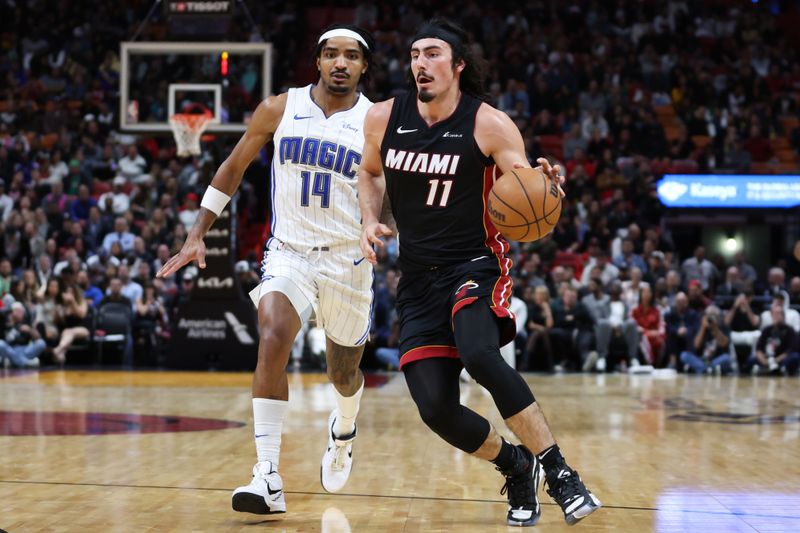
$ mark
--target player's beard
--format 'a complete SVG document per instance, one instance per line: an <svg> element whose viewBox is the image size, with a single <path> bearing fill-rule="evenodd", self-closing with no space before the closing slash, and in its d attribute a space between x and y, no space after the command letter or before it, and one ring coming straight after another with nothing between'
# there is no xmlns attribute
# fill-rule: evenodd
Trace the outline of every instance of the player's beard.
<svg viewBox="0 0 800 533"><path fill-rule="evenodd" d="M342 85L338 85L331 83L327 83L327 89L332 93L339 95L345 95L353 91L350 87Z"/></svg>
<svg viewBox="0 0 800 533"><path fill-rule="evenodd" d="M418 98L421 102L425 103L428 103L432 101L435 97L435 95L429 91L425 89L422 90L418 92Z"/></svg>

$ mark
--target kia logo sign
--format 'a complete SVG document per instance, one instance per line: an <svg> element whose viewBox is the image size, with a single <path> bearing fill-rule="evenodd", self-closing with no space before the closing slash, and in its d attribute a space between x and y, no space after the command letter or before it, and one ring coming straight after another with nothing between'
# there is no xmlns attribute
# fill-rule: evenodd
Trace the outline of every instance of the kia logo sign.
<svg viewBox="0 0 800 533"><path fill-rule="evenodd" d="M220 289L233 288L234 282L232 277L229 277L222 279L216 276L205 279L203 278L198 279L198 287L202 289Z"/></svg>

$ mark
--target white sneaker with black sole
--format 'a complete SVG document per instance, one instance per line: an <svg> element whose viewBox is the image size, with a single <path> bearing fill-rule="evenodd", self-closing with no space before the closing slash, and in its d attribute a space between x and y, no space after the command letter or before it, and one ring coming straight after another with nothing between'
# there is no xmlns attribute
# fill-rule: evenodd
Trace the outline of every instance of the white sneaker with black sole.
<svg viewBox="0 0 800 533"><path fill-rule="evenodd" d="M286 507L282 479L277 470L270 461L258 462L253 468L253 478L249 484L235 489L232 494L232 507L234 511L258 514L285 513Z"/></svg>
<svg viewBox="0 0 800 533"><path fill-rule="evenodd" d="M357 426L354 426L353 433L341 437L335 436L333 429L338 411L334 409L329 416L328 425L328 441L326 450L321 461L320 478L323 488L328 492L339 492L347 482L352 468L353 458L352 446L357 434Z"/></svg>

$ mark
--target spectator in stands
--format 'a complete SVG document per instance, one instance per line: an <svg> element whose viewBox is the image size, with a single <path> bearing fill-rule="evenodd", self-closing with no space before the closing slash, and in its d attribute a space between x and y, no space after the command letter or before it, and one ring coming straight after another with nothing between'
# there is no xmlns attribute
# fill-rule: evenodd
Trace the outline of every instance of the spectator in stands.
<svg viewBox="0 0 800 533"><path fill-rule="evenodd" d="M123 304L133 308L134 303L122 293L123 283L119 278L114 277L110 279L106 295L100 303L99 307L112 303Z"/></svg>
<svg viewBox="0 0 800 533"><path fill-rule="evenodd" d="M643 275L643 280L652 286L655 284L658 279L662 278L666 278L667 272L667 267L665 261L665 257L663 252L659 250L653 250L648 256L648 268ZM647 242L652 243L649 239Z"/></svg>
<svg viewBox="0 0 800 533"><path fill-rule="evenodd" d="M22 368L39 366L39 357L46 348L46 344L36 329L30 325L29 314L22 302L13 302L4 329L4 337L0 342L0 366L5 366L9 364Z"/></svg>
<svg viewBox="0 0 800 533"><path fill-rule="evenodd" d="M762 331L767 327L772 324L772 313L771 311L773 307L781 307L784 311L783 318L785 323L791 327L797 332L800 333L800 312L790 307L784 292L774 294L770 308L762 312L760 319L760 327Z"/></svg>
<svg viewBox="0 0 800 533"><path fill-rule="evenodd" d="M653 305L653 290L647 285L642 285L640 292L638 305L632 310L631 316L638 326L641 340L640 344L643 349L644 357L649 364L654 364L662 360L662 353L665 337L665 330L664 321L658 308Z"/></svg>
<svg viewBox="0 0 800 533"><path fill-rule="evenodd" d="M138 148L136 144L132 144L127 147L125 156L120 159L118 163L121 176L124 178L124 182L139 183L144 179L150 180L150 176L146 174L147 164L146 160L138 153Z"/></svg>
<svg viewBox="0 0 800 533"><path fill-rule="evenodd" d="M691 280L699 280L702 291L707 291L711 288L712 280L716 277L717 273L716 269L712 263L705 257L705 249L702 245L696 247L694 253L693 257L686 259L681 266L681 270L684 283L688 284Z"/></svg>
<svg viewBox="0 0 800 533"><path fill-rule="evenodd" d="M800 276L795 276L791 278L789 290L790 305L795 306L800 306Z"/></svg>
<svg viewBox="0 0 800 533"><path fill-rule="evenodd" d="M699 316L696 311L689 307L688 299L685 293L680 292L676 295L674 304L670 312L665 315L666 336L665 351L665 360L660 366L666 366L676 369L678 356L681 352L692 349L692 344L699 327Z"/></svg>
<svg viewBox="0 0 800 533"><path fill-rule="evenodd" d="M573 362L574 369L581 369L585 371L593 370L598 360L598 352L593 350L594 336L594 324L592 316L588 309L577 298L578 294L576 289L571 286L566 286L563 292L561 300L556 302L553 308L553 328L550 332L553 349L566 354L567 360Z"/></svg>
<svg viewBox="0 0 800 533"><path fill-rule="evenodd" d="M724 309L728 309L734 301L737 296L742 292L742 284L740 280L739 272L737 266L730 266L726 271L725 279L724 283L719 284L716 288L715 302Z"/></svg>
<svg viewBox="0 0 800 533"><path fill-rule="evenodd" d="M238 278L243 292L247 296L251 290L255 288L261 281L260 277L254 268L253 269L249 262L245 260L241 260L236 263L234 267L234 271Z"/></svg>
<svg viewBox="0 0 800 533"><path fill-rule="evenodd" d="M767 289L764 295L773 296L779 294L787 290L785 282L786 280L785 271L779 267L773 267L768 270L767 285Z"/></svg>
<svg viewBox="0 0 800 533"><path fill-rule="evenodd" d="M596 109L589 111L588 116L582 121L582 134L588 143L594 136L596 132L601 139L609 138L609 126L604 116Z"/></svg>
<svg viewBox="0 0 800 533"><path fill-rule="evenodd" d="M14 201L6 192L6 185L5 180L0 177L0 223L5 223L10 216L14 205Z"/></svg>
<svg viewBox="0 0 800 533"><path fill-rule="evenodd" d="M554 359L554 354L549 333L554 324L552 309L550 303L550 294L546 286L539 285L531 290L530 286L526 291L527 311L527 324L528 342L522 358L517 364L520 370L529 370L542 367L550 372L563 370L563 361Z"/></svg>
<svg viewBox="0 0 800 533"><path fill-rule="evenodd" d="M112 245L115 243L119 243L120 247L123 252L132 250L134 246L135 235L129 232L129 226L127 220L123 217L117 217L114 223L114 231L105 235L102 243L102 247L107 253L111 254L112 250Z"/></svg>
<svg viewBox="0 0 800 533"><path fill-rule="evenodd" d="M134 339L134 346L142 348L143 354L150 354L149 359L153 360L152 353L158 346L158 335L161 331L166 318L166 311L162 301L158 298L155 288L152 283L148 283L144 286L142 295L136 301L133 329Z"/></svg>
<svg viewBox="0 0 800 533"><path fill-rule="evenodd" d="M123 190L127 180L122 176L117 176L112 181L112 190L101 195L98 201L98 204L101 210L107 213L118 217L126 214L130 208L130 196Z"/></svg>
<svg viewBox="0 0 800 533"><path fill-rule="evenodd" d="M12 282L12 268L11 261L4 258L0 260L0 298L6 295L10 290Z"/></svg>
<svg viewBox="0 0 800 533"><path fill-rule="evenodd" d="M702 313L711 302L703 293L701 287L701 281L694 279L687 284L687 295L690 307L699 313Z"/></svg>
<svg viewBox="0 0 800 533"><path fill-rule="evenodd" d="M749 359L753 372L764 371L772 373L788 373L793 375L797 373L800 357L798 353L797 336L796 331L785 323L784 307L774 304L771 308L771 324L764 329L757 343L754 355Z"/></svg>
<svg viewBox="0 0 800 533"><path fill-rule="evenodd" d="M588 146L588 140L583 137L580 124L574 123L564 138L563 145L563 154L565 159L570 160L574 159L576 151L581 150L584 154L587 150Z"/></svg>
<svg viewBox="0 0 800 533"><path fill-rule="evenodd" d="M743 286L747 286L754 287L757 280L757 274L755 268L747 262L743 251L739 250L734 256L733 266L737 267L738 273Z"/></svg>
<svg viewBox="0 0 800 533"><path fill-rule="evenodd" d="M91 208L97 206L97 201L90 196L90 191L87 185L83 184L79 186L78 193L78 197L71 202L69 212L73 221L79 221L83 226L88 222Z"/></svg>
<svg viewBox="0 0 800 533"><path fill-rule="evenodd" d="M141 299L143 293L143 289L141 285L130 279L130 273L128 265L123 263L118 268L117 276L122 286L121 291L122 295L128 299L131 303L132 309L135 313L136 309L135 306L137 301ZM106 291L106 295L110 295L111 289L110 288Z"/></svg>
<svg viewBox="0 0 800 533"><path fill-rule="evenodd" d="M753 292L751 288L736 296L732 306L725 314L724 321L725 325L729 328L732 343L741 367L742 365L751 354L752 350L761 334L759 329L760 319L752 310Z"/></svg>
<svg viewBox="0 0 800 533"><path fill-rule="evenodd" d="M75 341L89 338L90 332L90 323L89 306L84 297L83 292L78 286L59 280L59 294L56 298L56 321L61 330L58 344L53 351L53 360L60 364L65 364L67 351Z"/></svg>
<svg viewBox="0 0 800 533"><path fill-rule="evenodd" d="M625 370L628 364L635 364L639 342L638 335L638 328L635 322L628 318L628 311L620 298L621 292L621 286L617 283L612 285L610 291L611 295L603 293L601 285L596 278L592 278L588 283L589 294L583 298L582 302L592 316L595 330L596 347L598 354L598 370L605 370L608 366L609 347L613 338L621 337L624 342L627 353L627 359L620 360L620 370Z"/></svg>
<svg viewBox="0 0 800 533"><path fill-rule="evenodd" d="M608 257L605 251L599 250L594 258L590 259L589 263L585 266L582 278L582 285L588 286L591 277L599 280L603 287L610 285L615 280L619 279L620 272L618 268L608 261Z"/></svg>
<svg viewBox="0 0 800 533"><path fill-rule="evenodd" d="M721 319L719 308L711 304L705 311L698 330L690 347L681 353L681 362L689 369L697 374L715 371L721 373L729 373L732 369L730 350L730 340L729 331Z"/></svg>
<svg viewBox="0 0 800 533"><path fill-rule="evenodd" d="M628 308L632 309L638 305L640 294L642 287L650 285L647 282L643 281L643 275L641 270L636 267L632 267L629 272L629 279L621 282L622 292L622 299Z"/></svg>
<svg viewBox="0 0 800 533"><path fill-rule="evenodd" d="M640 274L647 271L647 265L640 255L634 253L634 241L630 238L627 237L622 240L622 247L621 254L614 258L614 263L618 268L623 269L630 270L635 267L635 268L639 269Z"/></svg>
<svg viewBox="0 0 800 533"><path fill-rule="evenodd" d="M99 305L103 298L103 293L99 288L91 284L87 270L82 269L77 272L76 279L77 286L83 291L84 298L90 307L95 308Z"/></svg>
<svg viewBox="0 0 800 533"><path fill-rule="evenodd" d="M180 222L183 226L188 228L192 227L199 213L198 203L199 199L197 193L191 192L186 195L184 208L181 211L178 216Z"/></svg>

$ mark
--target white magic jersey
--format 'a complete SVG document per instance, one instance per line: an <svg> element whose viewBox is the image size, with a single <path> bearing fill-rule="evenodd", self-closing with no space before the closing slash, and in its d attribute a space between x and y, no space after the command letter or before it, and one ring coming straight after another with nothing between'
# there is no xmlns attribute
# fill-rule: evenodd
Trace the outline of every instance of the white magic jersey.
<svg viewBox="0 0 800 533"><path fill-rule="evenodd" d="M353 108L337 112L326 118L322 110L311 98L312 84L306 87L289 89L285 110L274 136L274 154L271 171L272 218L270 234L298 252L306 252L312 249L347 244L358 246L361 229L356 187L358 167L364 142L363 123L367 111L372 104L364 95L360 95Z"/></svg>

